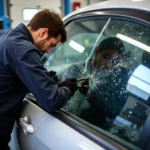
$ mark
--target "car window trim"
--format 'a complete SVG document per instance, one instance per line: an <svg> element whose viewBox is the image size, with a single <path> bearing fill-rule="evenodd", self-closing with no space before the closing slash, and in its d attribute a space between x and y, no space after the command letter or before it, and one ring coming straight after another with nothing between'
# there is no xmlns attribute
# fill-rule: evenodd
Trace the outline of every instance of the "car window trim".
<svg viewBox="0 0 150 150"><path fill-rule="evenodd" d="M67 21L68 23L68 20L75 18L86 17L86 16L107 15L112 16L110 15L125 16L130 17L147 22L149 25L150 23L150 12L145 12L147 11L142 10L123 8L122 9L118 8L112 8L110 9L98 9L93 11L93 10L88 11L79 13L72 16L71 16L65 20L64 19L64 23L65 25Z"/></svg>
<svg viewBox="0 0 150 150"><path fill-rule="evenodd" d="M145 26L149 28L150 28L150 22L148 22L142 19L137 18L132 16L128 16L119 14L106 14L100 13L102 14L98 13L89 13L87 14L82 14L71 17L64 21L64 26L66 26L72 21L80 20L81 19L85 19L86 21L86 18L95 18L110 19L108 18L115 19L119 19L123 20L128 19L126 20L136 23L134 22L139 22L137 23Z"/></svg>

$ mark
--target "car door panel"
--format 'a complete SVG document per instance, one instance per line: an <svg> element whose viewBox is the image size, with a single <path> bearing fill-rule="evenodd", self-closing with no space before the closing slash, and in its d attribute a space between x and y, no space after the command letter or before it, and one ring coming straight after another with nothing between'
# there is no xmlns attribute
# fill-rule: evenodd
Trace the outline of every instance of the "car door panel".
<svg viewBox="0 0 150 150"><path fill-rule="evenodd" d="M49 115L48 114L31 102L26 100L23 103L22 108L22 112L21 110L20 116L18 121L19 125L18 132L17 131L18 135L19 142L21 146L21 150L28 150L32 149L33 140L36 132L40 124L43 120L45 118ZM27 125L32 125L34 129L34 133L32 134L25 131L24 130L25 128L21 126L20 120L24 118L25 116L28 117L30 117L31 123Z"/></svg>
<svg viewBox="0 0 150 150"><path fill-rule="evenodd" d="M19 126L18 131L18 138L21 150L59 150L60 148L63 150L69 149L74 150L102 150L106 149L104 148L93 141L63 122L52 115L46 112L30 101L26 99L23 103L23 105L19 120L18 121ZM33 134L24 132L23 129L22 125L20 123L20 119L21 119L26 116L30 117L31 121L31 125L32 124L34 128L34 132Z"/></svg>
<svg viewBox="0 0 150 150"><path fill-rule="evenodd" d="M41 150L41 148L45 150L59 150L61 147L61 150L80 150L84 149L91 150L105 150L103 149L105 148L101 147L92 141L85 137L81 134L67 125L56 118L50 115L41 123L41 124L39 128L36 133L34 141L34 145L33 150Z"/></svg>

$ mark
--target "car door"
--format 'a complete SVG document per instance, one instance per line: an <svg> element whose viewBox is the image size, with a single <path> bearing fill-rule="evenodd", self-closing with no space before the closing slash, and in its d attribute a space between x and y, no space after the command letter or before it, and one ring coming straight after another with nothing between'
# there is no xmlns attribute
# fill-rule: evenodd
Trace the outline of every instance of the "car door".
<svg viewBox="0 0 150 150"><path fill-rule="evenodd" d="M88 74L91 79L90 89L98 92L98 98L93 99L93 101L97 99L103 103L106 120L104 126L100 126L94 123L89 119L91 115L87 109L88 112L86 118L82 117L81 114L84 104L89 105L86 95L82 95L78 90L62 109L51 114L40 108L32 95L26 97L23 103L22 109L18 123L18 137L21 149L26 150L34 149L39 150L46 150L50 149L54 150L61 149L70 149L74 150L87 149L91 150L108 149L127 149L140 150L148 148L149 136L150 134L147 128L149 124L150 100L150 94L147 89L150 85L149 79L146 77L150 76L149 68L150 60L149 41L150 30L149 23L136 17L134 12L134 19L131 12L130 16L122 12L117 12L112 10L100 14L99 11L85 13L73 16L64 21L68 38L67 42L57 47L51 51L51 54L43 57L44 66L49 70L53 70L57 72L59 79L62 80L66 77L66 71L73 66L78 66L80 63L81 68L72 73L70 73L68 77L87 77ZM105 39L109 37L116 37L120 39L125 47L125 51L119 62L115 67L116 71L110 75L106 70L101 79L101 74L94 76L96 74L90 72L84 75L83 73L88 70L88 63L93 57L95 48ZM101 114L97 113L94 117L98 120L101 120ZM120 68L126 71L115 77L113 76L118 74ZM97 86L97 82L102 84ZM145 74L143 77L143 71Z"/></svg>
<svg viewBox="0 0 150 150"><path fill-rule="evenodd" d="M39 150L44 149L42 150L55 149L76 149L76 150L85 148L88 149L95 149L104 150L103 146L98 146L100 145L92 141L83 135L79 133L66 123L66 121L61 119L61 118L62 117L57 114L49 114L32 102L26 99L23 103L23 107L21 115L22 116L19 120L19 124L23 127L23 131L20 127L18 130L19 130L18 135L20 140L19 140L21 145L20 145L22 150L32 149ZM31 122L30 123L26 121L26 118L30 118Z"/></svg>

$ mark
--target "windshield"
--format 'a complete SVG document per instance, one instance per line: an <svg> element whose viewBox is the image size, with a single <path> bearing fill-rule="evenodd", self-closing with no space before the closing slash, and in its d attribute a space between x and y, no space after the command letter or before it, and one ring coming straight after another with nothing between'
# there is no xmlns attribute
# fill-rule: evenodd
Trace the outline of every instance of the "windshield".
<svg viewBox="0 0 150 150"><path fill-rule="evenodd" d="M145 124L150 111L150 37L150 28L142 24L138 21L131 20L127 18L106 18L91 17L74 20L70 22L66 27L68 39L64 44L60 45L51 51L50 55L45 56L44 60L44 65L47 69L56 71L60 80L64 80L67 78L86 78L86 80L78 83L79 90L71 98L66 104L63 109L68 112L107 132L116 136L136 146L140 147L139 141L141 137L144 124Z"/></svg>

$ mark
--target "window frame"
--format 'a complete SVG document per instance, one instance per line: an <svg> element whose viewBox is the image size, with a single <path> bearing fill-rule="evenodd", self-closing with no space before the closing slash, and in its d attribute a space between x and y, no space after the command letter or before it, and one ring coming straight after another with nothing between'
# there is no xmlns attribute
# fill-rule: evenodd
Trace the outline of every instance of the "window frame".
<svg viewBox="0 0 150 150"><path fill-rule="evenodd" d="M132 22L139 22L137 23L146 26L150 28L150 18L147 16L150 15L143 11L143 12L136 10L135 11L131 10L127 11L126 9L122 10L118 9L114 10L105 9L101 11L98 11L88 12L84 13L75 15L70 17L64 21L64 25L66 26L72 21L79 19L81 19L89 17L108 18L121 18L122 20L124 19L126 20L127 18L129 22L130 19ZM147 127L147 124L150 123L150 119L148 119L147 123L143 125L147 128L146 129L142 131L145 133L140 133L140 139L139 143L140 143L141 148L145 148L146 147L147 150L150 149L150 139L148 135L150 135L150 131L149 131ZM85 124L89 127L94 129L94 131L96 130L94 126L93 128L93 125L86 124L83 120L82 123L81 122L81 120L77 117L71 114L72 113L65 112L62 108L60 111L60 115L62 113L66 115L64 116L68 116L76 120L78 120L82 127L83 125L83 128ZM114 139L114 136L113 138L109 136L109 137L106 138L111 138L119 144L121 144L126 147L129 148L137 149L137 146L136 148L128 143L128 146L124 144L125 142L126 141L121 142L116 139L116 135ZM144 134L147 134L146 138L147 144L143 140L143 138L142 138L141 139L141 134L142 134L142 137L143 137ZM100 135L103 134L103 137L107 135L106 133L100 133ZM146 144L146 145L143 144L143 142ZM135 17L138 16L138 18ZM110 141L108 139L106 140ZM98 128L97 126L96 128Z"/></svg>

